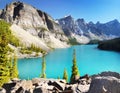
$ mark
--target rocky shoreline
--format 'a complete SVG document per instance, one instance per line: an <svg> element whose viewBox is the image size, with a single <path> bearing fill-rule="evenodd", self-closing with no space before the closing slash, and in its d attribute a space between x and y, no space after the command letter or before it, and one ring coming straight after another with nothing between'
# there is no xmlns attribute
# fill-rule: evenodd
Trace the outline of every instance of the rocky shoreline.
<svg viewBox="0 0 120 93"><path fill-rule="evenodd" d="M47 79L39 78L35 78L31 80L26 80L14 79L8 83L4 84L2 89L0 89L0 93L120 93L120 74L115 72L102 72L101 74L95 75L88 77L89 76L85 77L87 76L82 77L77 80L72 84L68 83L67 84L65 80L59 79Z"/></svg>

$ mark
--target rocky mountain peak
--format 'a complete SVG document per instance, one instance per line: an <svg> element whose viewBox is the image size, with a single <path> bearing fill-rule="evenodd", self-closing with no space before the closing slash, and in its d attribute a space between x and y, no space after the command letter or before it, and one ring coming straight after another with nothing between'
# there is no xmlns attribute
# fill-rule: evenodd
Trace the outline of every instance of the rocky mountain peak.
<svg viewBox="0 0 120 93"><path fill-rule="evenodd" d="M90 26L95 26L95 24L91 21L87 24Z"/></svg>
<svg viewBox="0 0 120 93"><path fill-rule="evenodd" d="M101 24L98 20L96 24L96 25L100 25Z"/></svg>
<svg viewBox="0 0 120 93"><path fill-rule="evenodd" d="M116 19L115 19L111 21L106 23L106 24L111 25L118 25L119 23L120 22Z"/></svg>
<svg viewBox="0 0 120 93"><path fill-rule="evenodd" d="M82 17L81 19L77 19L78 22L85 23L85 21Z"/></svg>
<svg viewBox="0 0 120 93"><path fill-rule="evenodd" d="M14 24L12 23L16 24L29 32L34 35L38 35L37 34L40 30L41 28L45 28L47 30L51 30L49 31L63 33L62 29L58 26L60 24L57 24L53 18L46 13L40 10L35 8L32 6L22 2L18 1L16 2L12 2L11 4L7 5L5 9L4 10L3 12L2 10L1 17L1 18L7 21L8 22Z"/></svg>
<svg viewBox="0 0 120 93"><path fill-rule="evenodd" d="M51 45L48 45L54 48L56 48L59 46L56 43L56 41L60 42L62 47L66 46L68 44L63 44L68 40L66 36L65 36L63 31L59 25L60 24L56 23L54 19L49 15L41 10L37 9L34 7L30 5L23 2L17 1L18 2L13 2L7 5L6 6L3 10L1 10L0 14L0 18L5 20L7 22L11 24L15 24L24 30L28 32L34 36L39 37L41 39L47 44L49 43ZM54 46L53 44L54 42Z"/></svg>
<svg viewBox="0 0 120 93"><path fill-rule="evenodd" d="M64 19L69 18L67 19L72 19L74 18L70 15L68 15L64 17Z"/></svg>
<svg viewBox="0 0 120 93"><path fill-rule="evenodd" d="M19 2L12 2L11 4L7 5L6 4L6 9L4 9L4 10L1 15L3 15L0 17L10 23L15 24L16 24L26 30L30 32L31 34L36 35L37 35L38 28L43 27L47 29L47 27L44 22L43 20L39 15L36 9L30 5L26 4L22 2L18 1Z"/></svg>

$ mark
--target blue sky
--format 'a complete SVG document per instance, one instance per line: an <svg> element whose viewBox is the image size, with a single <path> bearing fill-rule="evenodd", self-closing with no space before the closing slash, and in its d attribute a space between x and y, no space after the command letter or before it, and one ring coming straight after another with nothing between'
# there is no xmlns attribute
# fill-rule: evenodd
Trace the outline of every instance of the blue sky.
<svg viewBox="0 0 120 93"><path fill-rule="evenodd" d="M99 22L104 23L112 20L117 19L120 21L120 0L19 0L22 1L34 6L35 7L46 12L50 15L55 19L61 18L67 15L72 15L75 19L80 18L84 18L86 22L93 21L95 24L97 21L101 21ZM5 4L11 2L16 0L0 0L0 8L4 8Z"/></svg>

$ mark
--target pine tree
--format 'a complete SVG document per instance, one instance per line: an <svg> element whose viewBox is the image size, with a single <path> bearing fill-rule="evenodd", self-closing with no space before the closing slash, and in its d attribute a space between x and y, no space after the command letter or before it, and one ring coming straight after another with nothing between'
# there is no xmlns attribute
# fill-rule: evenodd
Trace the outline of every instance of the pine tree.
<svg viewBox="0 0 120 93"><path fill-rule="evenodd" d="M68 76L67 71L68 70L64 69L63 78L64 79L65 79L67 83L68 81Z"/></svg>
<svg viewBox="0 0 120 93"><path fill-rule="evenodd" d="M9 28L10 24L6 23L4 20L0 20L0 87L2 87L2 85L10 80L10 73L11 75L10 71L12 66L12 63L11 58L8 57L8 51L9 47L8 46L8 42L10 42L12 36L11 32Z"/></svg>
<svg viewBox="0 0 120 93"><path fill-rule="evenodd" d="M10 71L10 77L11 79L16 78L18 78L18 74L17 61L17 57L15 55L14 57Z"/></svg>
<svg viewBox="0 0 120 93"><path fill-rule="evenodd" d="M70 80L71 83L73 83L75 79L76 76L80 76L79 71L77 65L76 56L76 52L74 48L73 59L73 63L72 70L72 74Z"/></svg>
<svg viewBox="0 0 120 93"><path fill-rule="evenodd" d="M7 54L8 48L8 44L9 40L8 37L11 33L9 29L9 26L5 21L1 20L0 21L0 87L5 83L9 81L10 77L9 76L10 72L9 74L9 64L10 66Z"/></svg>
<svg viewBox="0 0 120 93"><path fill-rule="evenodd" d="M10 77L8 76L10 75L9 70L9 61L7 56L8 46L7 48L8 42L5 34L3 34L2 38L1 36L0 45L0 87L5 83L9 81Z"/></svg>
<svg viewBox="0 0 120 93"><path fill-rule="evenodd" d="M10 79L12 79L12 75L13 71L12 72L13 68L12 70L13 65L12 67L13 63L12 57L10 57L9 60L10 61L9 64L9 69L10 75Z"/></svg>
<svg viewBox="0 0 120 93"><path fill-rule="evenodd" d="M17 61L17 56L15 54L13 64L14 75L14 78L18 78L18 74Z"/></svg>
<svg viewBox="0 0 120 93"><path fill-rule="evenodd" d="M39 77L44 78L46 78L46 72L45 74L46 66L45 56L43 56L42 59L42 69L41 76Z"/></svg>

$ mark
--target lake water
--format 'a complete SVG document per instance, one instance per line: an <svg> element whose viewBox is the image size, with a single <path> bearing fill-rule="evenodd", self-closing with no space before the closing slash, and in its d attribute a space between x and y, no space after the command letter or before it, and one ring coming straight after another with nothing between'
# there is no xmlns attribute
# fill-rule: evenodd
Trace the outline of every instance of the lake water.
<svg viewBox="0 0 120 93"><path fill-rule="evenodd" d="M70 78L72 63L73 53L73 49L76 49L77 61L77 63L80 73L81 76L87 74L91 75L99 73L103 71L112 71L119 72L120 74L120 53L118 52L104 51L97 49L97 45L80 45L76 46L73 46L69 48L63 49L57 49L49 53L46 57L46 70L47 78L57 78L59 76L61 79L63 75L64 68L66 68L69 76ZM37 77L39 77L41 72L41 65L42 61L41 58L32 58L28 59L19 59L18 62L19 75L21 79L31 79Z"/></svg>

